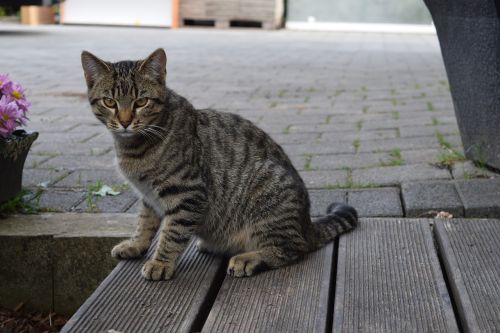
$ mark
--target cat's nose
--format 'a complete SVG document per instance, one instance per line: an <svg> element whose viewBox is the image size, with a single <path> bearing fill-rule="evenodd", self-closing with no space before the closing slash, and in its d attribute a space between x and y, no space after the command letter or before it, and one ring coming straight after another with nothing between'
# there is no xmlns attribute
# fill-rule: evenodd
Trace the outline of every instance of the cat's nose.
<svg viewBox="0 0 500 333"><path fill-rule="evenodd" d="M125 128L126 128L131 124L133 117L133 116L132 112L127 111L123 111L118 113L118 119L121 125Z"/></svg>
<svg viewBox="0 0 500 333"><path fill-rule="evenodd" d="M120 123L125 129L131 124L132 120L131 119L129 120L120 120Z"/></svg>

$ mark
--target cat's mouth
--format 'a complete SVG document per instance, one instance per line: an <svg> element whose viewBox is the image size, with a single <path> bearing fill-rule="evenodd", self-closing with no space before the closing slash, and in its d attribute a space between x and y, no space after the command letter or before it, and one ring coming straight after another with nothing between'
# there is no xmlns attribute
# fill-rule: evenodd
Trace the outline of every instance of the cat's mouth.
<svg viewBox="0 0 500 333"><path fill-rule="evenodd" d="M115 134L120 137L128 138L136 135L137 133L130 130L124 129L123 129L119 131L115 131Z"/></svg>

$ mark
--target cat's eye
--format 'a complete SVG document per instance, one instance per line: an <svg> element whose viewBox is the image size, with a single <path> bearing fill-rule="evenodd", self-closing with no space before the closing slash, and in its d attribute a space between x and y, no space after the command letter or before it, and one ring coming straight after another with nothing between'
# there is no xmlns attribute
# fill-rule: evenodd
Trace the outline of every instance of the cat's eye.
<svg viewBox="0 0 500 333"><path fill-rule="evenodd" d="M103 98L103 102L104 106L111 108L115 108L116 106L116 101L113 99L107 98Z"/></svg>
<svg viewBox="0 0 500 333"><path fill-rule="evenodd" d="M149 100L146 98L140 98L135 101L135 106L138 107L143 107L147 105Z"/></svg>

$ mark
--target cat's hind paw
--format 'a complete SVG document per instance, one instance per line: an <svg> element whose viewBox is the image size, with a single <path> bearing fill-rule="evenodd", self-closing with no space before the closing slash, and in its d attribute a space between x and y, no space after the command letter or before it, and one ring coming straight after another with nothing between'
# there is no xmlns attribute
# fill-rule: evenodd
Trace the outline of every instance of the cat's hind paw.
<svg viewBox="0 0 500 333"><path fill-rule="evenodd" d="M111 252L112 257L119 259L128 259L141 257L146 250L147 249L136 241L132 240L124 240L113 248Z"/></svg>
<svg viewBox="0 0 500 333"><path fill-rule="evenodd" d="M231 257L229 262L227 270L227 274L234 277L240 277L251 276L265 269L267 265L261 260L260 256L253 253L244 253Z"/></svg>
<svg viewBox="0 0 500 333"><path fill-rule="evenodd" d="M175 267L174 263L170 262L152 259L147 261L144 265L142 269L142 275L145 279L150 280L158 281L159 280L167 280L171 279L174 275L175 271Z"/></svg>

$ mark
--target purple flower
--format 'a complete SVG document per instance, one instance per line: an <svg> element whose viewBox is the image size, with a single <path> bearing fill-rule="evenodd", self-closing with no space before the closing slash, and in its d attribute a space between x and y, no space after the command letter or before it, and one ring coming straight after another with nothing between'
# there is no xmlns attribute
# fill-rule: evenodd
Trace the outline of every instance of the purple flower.
<svg viewBox="0 0 500 333"><path fill-rule="evenodd" d="M15 101L20 109L23 111L24 115L32 105L26 100L25 93L25 89L19 84L12 81L7 82L3 85L2 90L3 95Z"/></svg>
<svg viewBox="0 0 500 333"><path fill-rule="evenodd" d="M11 82L10 79L9 79L7 74L0 74L0 89L3 89L4 85L5 85Z"/></svg>
<svg viewBox="0 0 500 333"><path fill-rule="evenodd" d="M26 99L25 94L25 89L19 84L10 80L7 75L0 74L0 137L5 138L12 134L12 133L18 126L25 125L27 120L26 114L31 105Z"/></svg>
<svg viewBox="0 0 500 333"><path fill-rule="evenodd" d="M18 106L15 100L9 99L8 96L2 96L0 99L0 136L6 138L15 130L17 126L25 124L26 119L24 113Z"/></svg>

